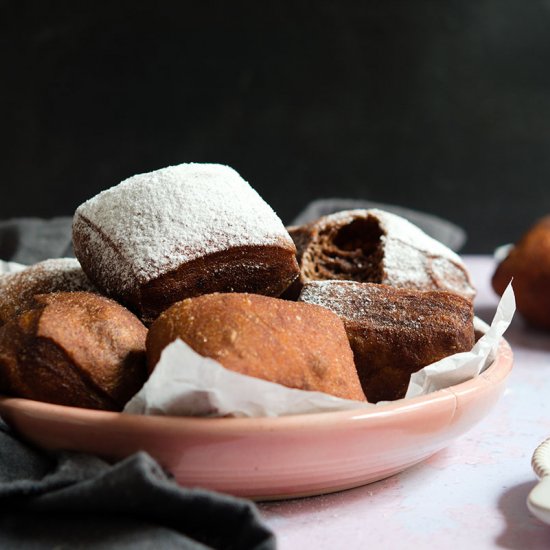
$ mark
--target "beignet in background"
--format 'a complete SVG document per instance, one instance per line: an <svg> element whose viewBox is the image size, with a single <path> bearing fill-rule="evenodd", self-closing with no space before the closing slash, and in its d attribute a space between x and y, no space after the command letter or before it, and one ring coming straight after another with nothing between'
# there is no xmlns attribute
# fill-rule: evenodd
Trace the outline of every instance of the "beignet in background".
<svg viewBox="0 0 550 550"><path fill-rule="evenodd" d="M342 318L354 355L356 366L364 392L369 402L392 400L404 398L411 374L425 366L452 354L470 350L474 344L473 307L470 301L453 293L438 291L427 292L394 288L386 285L340 281L307 282L302 291L299 299L304 302L326 307Z"/></svg>
<svg viewBox="0 0 550 550"><path fill-rule="evenodd" d="M550 330L550 215L540 220L525 233L504 259L497 267L492 278L492 287L501 296L511 280L515 295L517 309L527 321L533 325L546 330Z"/></svg>
<svg viewBox="0 0 550 550"><path fill-rule="evenodd" d="M73 226L73 237L75 253L87 275L101 290L132 309L148 322L173 303L185 298L218 291L231 292L248 292L273 296L279 296L298 275L295 245L277 215L239 174L229 167L215 164L183 164L135 176L85 202L76 210Z"/></svg>
<svg viewBox="0 0 550 550"><path fill-rule="evenodd" d="M51 259L40 262L17 272L0 275L0 326L23 311L34 305L34 295L65 291L95 291L94 287L82 270L78 261L72 258L61 258L59 259Z"/></svg>
<svg viewBox="0 0 550 550"><path fill-rule="evenodd" d="M228 293L224 294L211 294L185 300L175 304L159 316L151 326L147 338L147 354L149 370L154 369L164 348L178 337L202 356L213 358L230 370L298 389L323 392L347 399L365 401L342 320L327 309L313 305L293 302L257 295Z"/></svg>
<svg viewBox="0 0 550 550"><path fill-rule="evenodd" d="M35 296L35 308L27 310L0 327L0 393L63 405L110 410L121 410L125 404L141 387L146 380L145 343L147 329L136 316L114 301L102 296L86 292L62 292Z"/></svg>
<svg viewBox="0 0 550 550"><path fill-rule="evenodd" d="M347 280L385 284L399 288L407 288L421 290L445 290L459 294L470 300L474 298L475 293L466 268L459 256L441 243L430 237L417 227L399 216L377 209L344 211L325 216L309 224L287 228L297 247L300 276L286 293L289 298L297 297L303 285L307 282L321 280Z"/></svg>

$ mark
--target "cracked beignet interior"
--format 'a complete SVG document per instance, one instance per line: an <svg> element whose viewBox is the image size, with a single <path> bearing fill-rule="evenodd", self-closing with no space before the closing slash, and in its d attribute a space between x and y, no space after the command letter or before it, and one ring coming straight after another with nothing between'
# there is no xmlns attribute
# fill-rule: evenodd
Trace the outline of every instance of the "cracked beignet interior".
<svg viewBox="0 0 550 550"><path fill-rule="evenodd" d="M460 257L441 243L433 239L405 219L393 214L376 209L344 211L329 215L308 224L287 228L296 245L300 276L286 292L285 297L294 299L298 296L303 285L311 281L340 280L385 284L396 287L423 290L443 290L456 293L470 300L476 295L466 269Z"/></svg>

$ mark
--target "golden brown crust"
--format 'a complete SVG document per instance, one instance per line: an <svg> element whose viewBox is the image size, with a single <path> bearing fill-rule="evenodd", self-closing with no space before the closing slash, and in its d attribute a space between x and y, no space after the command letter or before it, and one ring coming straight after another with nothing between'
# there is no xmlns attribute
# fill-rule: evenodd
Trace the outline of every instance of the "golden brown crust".
<svg viewBox="0 0 550 550"><path fill-rule="evenodd" d="M86 291L37 295L34 308L26 311L11 320L0 328L0 391L6 394L59 404L97 409L118 410L140 389L146 379L145 354L145 340L147 329L133 314L112 300Z"/></svg>
<svg viewBox="0 0 550 550"><path fill-rule="evenodd" d="M527 231L510 251L508 255L497 267L492 278L492 287L501 296L511 280L515 295L517 308L526 320L533 325L546 330L550 330L550 216L542 219Z"/></svg>
<svg viewBox="0 0 550 550"><path fill-rule="evenodd" d="M470 301L453 293L438 291L425 292L413 290L398 289L385 285L338 281L327 281L307 284L301 293L300 300L324 306L336 313L342 318L347 332L364 392L370 402L398 399L404 397L411 374L425 366L452 354L470 350L474 344L473 307Z"/></svg>
<svg viewBox="0 0 550 550"><path fill-rule="evenodd" d="M152 324L147 339L147 353L149 369L153 369L159 359L162 350L171 342L179 337L201 355L213 358L231 370L294 388L323 392L347 399L365 400L353 362L353 357L342 322L338 317L324 308L251 294L223 293L206 295L185 300L173 305Z"/></svg>

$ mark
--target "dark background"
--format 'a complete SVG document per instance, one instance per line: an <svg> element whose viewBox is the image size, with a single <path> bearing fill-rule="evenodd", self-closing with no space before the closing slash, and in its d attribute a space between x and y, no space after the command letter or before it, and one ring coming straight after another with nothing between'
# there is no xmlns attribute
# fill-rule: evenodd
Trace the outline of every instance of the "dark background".
<svg viewBox="0 0 550 550"><path fill-rule="evenodd" d="M515 240L536 218L550 212L550 1L542 0L430 0L230 2L36 2L0 1L0 82L0 217L68 215L87 198L133 174L187 161L227 163L237 169L288 223L312 199L322 197L354 197L398 204L436 214L463 226L469 235L466 252L490 252L496 245Z"/></svg>

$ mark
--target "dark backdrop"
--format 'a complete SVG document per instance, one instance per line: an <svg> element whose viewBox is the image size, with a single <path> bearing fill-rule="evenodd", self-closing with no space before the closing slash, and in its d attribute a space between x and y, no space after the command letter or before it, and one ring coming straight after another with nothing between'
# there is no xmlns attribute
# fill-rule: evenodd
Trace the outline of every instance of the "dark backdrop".
<svg viewBox="0 0 550 550"><path fill-rule="evenodd" d="M405 0L237 2L64 2L0 0L0 92L1 172L0 217L69 215L81 201L133 174L187 161L227 163L237 169L287 222L315 197L355 197L395 203L437 214L462 225L470 234L466 252L483 252L514 239L538 217L550 211L550 2L543 0Z"/></svg>

